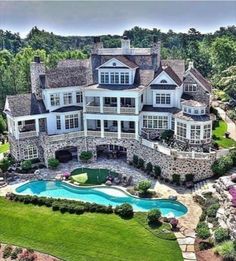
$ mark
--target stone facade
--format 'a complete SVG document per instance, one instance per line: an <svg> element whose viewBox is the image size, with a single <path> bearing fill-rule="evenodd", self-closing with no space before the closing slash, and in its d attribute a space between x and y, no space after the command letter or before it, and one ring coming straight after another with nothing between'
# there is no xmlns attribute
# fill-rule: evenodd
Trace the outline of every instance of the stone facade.
<svg viewBox="0 0 236 261"><path fill-rule="evenodd" d="M211 166L215 159L215 153L208 154L209 158L205 159L179 158L174 155L168 155L161 152L156 149L153 149L142 144L140 141L129 139L101 138L88 137L68 138L65 134L64 139L56 141L50 141L50 136L41 136L40 139L35 138L31 139L21 140L17 142L10 140L11 146L11 151L12 155L18 155L16 160L22 160L23 155L22 151L25 146L34 144L40 148L39 153L41 159L43 158L46 164L49 158L55 158L55 151L68 147L77 147L78 159L81 151L92 151L94 156L92 160L97 160L97 146L110 144L124 147L127 151L127 162L132 161L133 155L137 155L138 157L143 159L146 163L150 162L154 165L159 165L162 170L162 176L171 180L173 174L179 174L182 181L185 181L185 174L193 174L195 182L212 176ZM13 152L13 150L18 152Z"/></svg>
<svg viewBox="0 0 236 261"><path fill-rule="evenodd" d="M184 80L184 84L190 83L193 84L197 84L197 91L195 92L186 92L184 89L184 93L189 95L194 98L192 99L202 103L209 105L210 103L210 95L194 80L192 76L188 73L185 78Z"/></svg>
<svg viewBox="0 0 236 261"><path fill-rule="evenodd" d="M232 239L236 239L236 208L233 207L231 202L232 196L229 194L228 189L231 186L236 184L230 180L230 176L225 176L218 179L215 185L216 192L220 202L221 207L218 212L217 215L219 222L222 227L226 227L225 226L229 229Z"/></svg>
<svg viewBox="0 0 236 261"><path fill-rule="evenodd" d="M34 62L30 64L31 80L31 86L32 90L30 91L35 94L37 99L42 99L42 91L40 87L40 82L39 75L45 74L45 65L39 61L38 62Z"/></svg>

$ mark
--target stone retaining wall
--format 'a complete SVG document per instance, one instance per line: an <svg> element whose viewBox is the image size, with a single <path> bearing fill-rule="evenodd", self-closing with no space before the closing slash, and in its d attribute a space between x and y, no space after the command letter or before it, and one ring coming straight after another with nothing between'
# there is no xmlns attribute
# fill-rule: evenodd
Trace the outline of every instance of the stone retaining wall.
<svg viewBox="0 0 236 261"><path fill-rule="evenodd" d="M185 174L194 174L194 180L198 181L212 176L211 166L215 159L215 154L210 154L209 158L207 159L176 158L174 155L167 155L155 149L142 145L139 141L130 139L101 138L84 137L78 138L73 138L67 139L66 136L64 140L51 142L45 137L40 139L40 143L43 148L43 156L46 164L49 158L55 157L55 152L60 149L70 146L76 146L78 151L78 157L82 151L93 151L93 160L96 160L97 156L97 145L105 145L109 144L121 146L127 148L127 162L132 161L133 155L137 155L138 157L143 159L146 163L150 162L154 165L159 165L162 170L162 176L165 178L172 179L172 174L180 174L181 180L185 180ZM20 145L22 142L20 140Z"/></svg>
<svg viewBox="0 0 236 261"><path fill-rule="evenodd" d="M229 193L228 190L229 186L236 185L235 183L231 182L230 177L231 176L225 176L218 179L215 185L216 193L217 191L217 196L219 199L221 207L221 211L218 212L217 215L220 224L222 223L226 225L230 232L231 237L236 240L236 208L233 207L231 201L232 197Z"/></svg>

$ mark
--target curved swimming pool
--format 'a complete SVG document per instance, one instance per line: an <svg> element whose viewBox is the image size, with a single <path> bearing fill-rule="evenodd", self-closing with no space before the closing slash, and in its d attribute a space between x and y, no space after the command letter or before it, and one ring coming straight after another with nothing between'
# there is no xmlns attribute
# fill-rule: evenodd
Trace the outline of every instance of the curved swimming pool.
<svg viewBox="0 0 236 261"><path fill-rule="evenodd" d="M120 189L111 187L94 187L90 188L86 187L76 187L72 185L59 181L33 181L22 185L16 188L16 193L24 195L32 195L67 199L78 200L93 203L101 204L106 206L111 205L114 207L123 203L130 203L133 207L134 211L140 211L145 212L151 209L155 208L159 208L163 216L171 215L177 217L182 216L187 213L187 208L182 204L180 202L166 199L143 199L131 196Z"/></svg>

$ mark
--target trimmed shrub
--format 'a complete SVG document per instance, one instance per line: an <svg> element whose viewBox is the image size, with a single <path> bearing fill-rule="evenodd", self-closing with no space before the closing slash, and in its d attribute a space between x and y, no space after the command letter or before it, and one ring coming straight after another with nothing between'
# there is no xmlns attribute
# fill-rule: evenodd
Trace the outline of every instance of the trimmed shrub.
<svg viewBox="0 0 236 261"><path fill-rule="evenodd" d="M161 139L166 141L170 141L173 137L174 135L174 131L172 130L165 130L161 135Z"/></svg>
<svg viewBox="0 0 236 261"><path fill-rule="evenodd" d="M27 172L31 170L32 168L32 164L31 160L25 160L21 162L21 166L22 170Z"/></svg>
<svg viewBox="0 0 236 261"><path fill-rule="evenodd" d="M139 159L137 155L133 155L133 164L136 168L138 165Z"/></svg>
<svg viewBox="0 0 236 261"><path fill-rule="evenodd" d="M198 223L196 230L197 236L202 239L206 239L210 237L210 231L208 226L205 222L202 222Z"/></svg>
<svg viewBox="0 0 236 261"><path fill-rule="evenodd" d="M185 177L185 181L188 182L192 182L194 179L194 175L192 174L186 174Z"/></svg>
<svg viewBox="0 0 236 261"><path fill-rule="evenodd" d="M209 249L213 247L213 243L208 241L201 241L199 244L199 250L201 251Z"/></svg>
<svg viewBox="0 0 236 261"><path fill-rule="evenodd" d="M133 209L131 205L127 203L125 203L121 205L116 207L115 209L115 213L121 217L124 218L132 218L133 216Z"/></svg>
<svg viewBox="0 0 236 261"><path fill-rule="evenodd" d="M229 154L233 162L233 165L236 166L236 150L235 149L231 151L230 154Z"/></svg>
<svg viewBox="0 0 236 261"><path fill-rule="evenodd" d="M48 158L48 165L50 169L56 169L58 167L59 163L59 161L58 160L54 158L50 158L49 160Z"/></svg>
<svg viewBox="0 0 236 261"><path fill-rule="evenodd" d="M12 250L13 250L12 246L8 245L6 245L3 251L3 258L6 259L11 256Z"/></svg>
<svg viewBox="0 0 236 261"><path fill-rule="evenodd" d="M93 155L91 151L82 151L79 157L80 159L81 160L85 162L88 162L91 158L92 160Z"/></svg>
<svg viewBox="0 0 236 261"><path fill-rule="evenodd" d="M218 243L225 241L229 239L229 231L226 229L219 227L221 228L216 229L214 235L215 241Z"/></svg>
<svg viewBox="0 0 236 261"><path fill-rule="evenodd" d="M160 176L161 174L161 170L160 166L156 165L154 167L154 177L156 178Z"/></svg>
<svg viewBox="0 0 236 261"><path fill-rule="evenodd" d="M214 203L216 204L213 204L207 208L206 212L207 212L208 217L210 217L215 218L217 213L217 209L218 210L220 206L218 203Z"/></svg>
<svg viewBox="0 0 236 261"><path fill-rule="evenodd" d="M173 174L172 176L172 180L176 185L180 185L180 175L178 174Z"/></svg>
<svg viewBox="0 0 236 261"><path fill-rule="evenodd" d="M212 165L212 171L213 171L215 175L220 176L224 175L227 171L231 169L234 164L233 159L229 156L231 155L227 155L227 156L222 157L214 162Z"/></svg>
<svg viewBox="0 0 236 261"><path fill-rule="evenodd" d="M234 248L234 244L233 241L226 241L218 245L214 248L214 253L215 253L223 257L223 260L236 260L236 253Z"/></svg>
<svg viewBox="0 0 236 261"><path fill-rule="evenodd" d="M153 209L149 210L149 211L147 215L147 218L150 223L158 223L161 216L161 213L159 209Z"/></svg>
<svg viewBox="0 0 236 261"><path fill-rule="evenodd" d="M152 172L153 170L153 166L151 162L148 162L146 166L146 171L148 174Z"/></svg>
<svg viewBox="0 0 236 261"><path fill-rule="evenodd" d="M142 180L144 181L140 181L138 185L138 189L140 193L145 194L147 193L151 186L151 181L147 180Z"/></svg>
<svg viewBox="0 0 236 261"><path fill-rule="evenodd" d="M205 208L202 212L201 217L200 215L199 221L202 222L206 220L207 214Z"/></svg>
<svg viewBox="0 0 236 261"><path fill-rule="evenodd" d="M140 169L144 170L145 169L144 165L145 163L143 159L141 158L139 158L138 161L138 166L136 166Z"/></svg>

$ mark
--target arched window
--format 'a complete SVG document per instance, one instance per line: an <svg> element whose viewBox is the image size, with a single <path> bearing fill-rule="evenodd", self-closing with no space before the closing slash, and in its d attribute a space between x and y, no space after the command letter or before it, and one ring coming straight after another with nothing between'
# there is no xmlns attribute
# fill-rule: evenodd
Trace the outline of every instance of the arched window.
<svg viewBox="0 0 236 261"><path fill-rule="evenodd" d="M162 79L160 83L167 83L167 81L163 79L163 81Z"/></svg>

